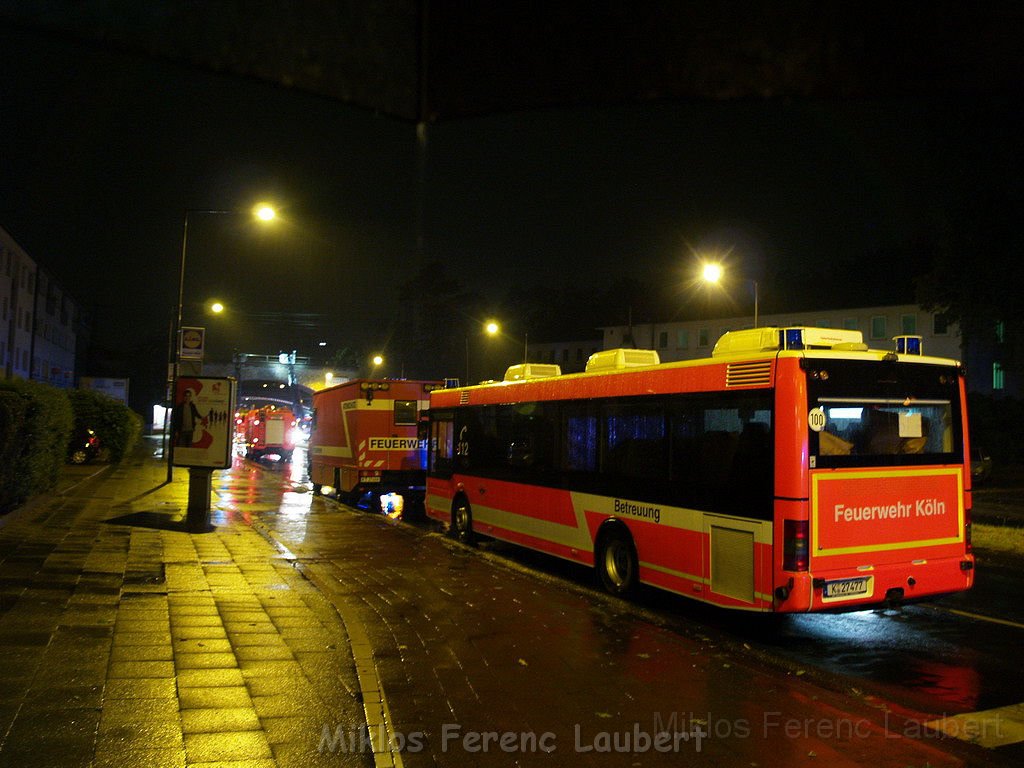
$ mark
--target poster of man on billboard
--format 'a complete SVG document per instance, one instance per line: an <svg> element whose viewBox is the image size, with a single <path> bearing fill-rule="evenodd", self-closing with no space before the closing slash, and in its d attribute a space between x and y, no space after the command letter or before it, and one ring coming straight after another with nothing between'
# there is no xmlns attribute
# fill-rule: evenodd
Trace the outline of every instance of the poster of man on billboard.
<svg viewBox="0 0 1024 768"><path fill-rule="evenodd" d="M175 466L192 467L227 468L231 462L231 440L233 432L236 382L231 378L182 377L177 380L171 424L171 437L173 446Z"/></svg>

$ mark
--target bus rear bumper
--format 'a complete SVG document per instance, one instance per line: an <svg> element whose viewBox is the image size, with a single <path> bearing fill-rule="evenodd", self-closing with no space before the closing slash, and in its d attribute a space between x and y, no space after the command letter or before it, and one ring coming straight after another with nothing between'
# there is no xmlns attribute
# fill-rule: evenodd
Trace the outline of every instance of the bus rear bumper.
<svg viewBox="0 0 1024 768"><path fill-rule="evenodd" d="M783 572L777 582L782 586L775 588L775 610L779 612L841 611L899 604L970 589L974 579L974 557L970 553L957 557L919 560L850 569L822 570L800 573Z"/></svg>

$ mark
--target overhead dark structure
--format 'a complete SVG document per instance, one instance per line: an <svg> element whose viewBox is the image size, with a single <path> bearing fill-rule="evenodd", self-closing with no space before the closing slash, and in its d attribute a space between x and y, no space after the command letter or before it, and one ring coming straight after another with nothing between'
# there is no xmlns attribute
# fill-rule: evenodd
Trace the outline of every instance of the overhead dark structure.
<svg viewBox="0 0 1024 768"><path fill-rule="evenodd" d="M794 0L757 4L675 0L645 3L628 0L552 3L468 3L439 0L379 0L197 3L187 0L141 3L95 0L56 4L45 0L0 0L0 15L10 23L86 39L302 89L412 122L431 122L479 114L575 103L589 104L667 99L812 98L836 99L979 94L1017 91L1024 84L1018 56L1024 23L1024 5L1013 3L972 4L954 1L891 3Z"/></svg>

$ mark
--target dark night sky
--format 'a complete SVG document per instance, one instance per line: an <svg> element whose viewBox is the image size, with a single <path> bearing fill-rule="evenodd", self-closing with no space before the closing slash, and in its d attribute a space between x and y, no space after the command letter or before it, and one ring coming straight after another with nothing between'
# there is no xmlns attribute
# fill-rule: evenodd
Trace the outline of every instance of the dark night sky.
<svg viewBox="0 0 1024 768"><path fill-rule="evenodd" d="M233 339L243 351L275 353L291 346L306 354L315 335L345 347L382 332L398 301L395 292L417 266L415 128L407 123L298 91L63 38L10 29L0 32L0 225L95 312L97 341L111 347L164 337L175 300L184 208L245 208L258 199L274 200L284 211L283 227L257 233L243 217L191 216L186 287L191 298L223 297L236 311ZM912 244L948 225L971 188L1014 184L1023 122L1015 106L999 98L856 101L780 99L557 108L459 119L430 126L423 194L425 254L449 264L454 275L498 300L509 283L597 286L622 274L683 284L692 264L691 250L711 245L731 249L737 266L769 287L763 299L768 310L807 309L847 302L910 300L908 275L928 266L914 261ZM280 338L246 336L241 330L266 312L279 319ZM205 324L199 309L186 306L185 323ZM299 315L317 325L316 331L292 326Z"/></svg>

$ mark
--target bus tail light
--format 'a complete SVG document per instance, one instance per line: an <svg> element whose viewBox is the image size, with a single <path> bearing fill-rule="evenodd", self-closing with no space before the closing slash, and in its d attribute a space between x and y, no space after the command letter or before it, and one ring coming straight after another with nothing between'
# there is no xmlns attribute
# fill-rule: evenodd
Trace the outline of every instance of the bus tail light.
<svg viewBox="0 0 1024 768"><path fill-rule="evenodd" d="M965 507L964 514L964 531L965 548L968 553L973 552L972 537L972 530L971 509Z"/></svg>
<svg viewBox="0 0 1024 768"><path fill-rule="evenodd" d="M787 571L807 571L809 566L809 522L805 520L784 520L783 569Z"/></svg>

